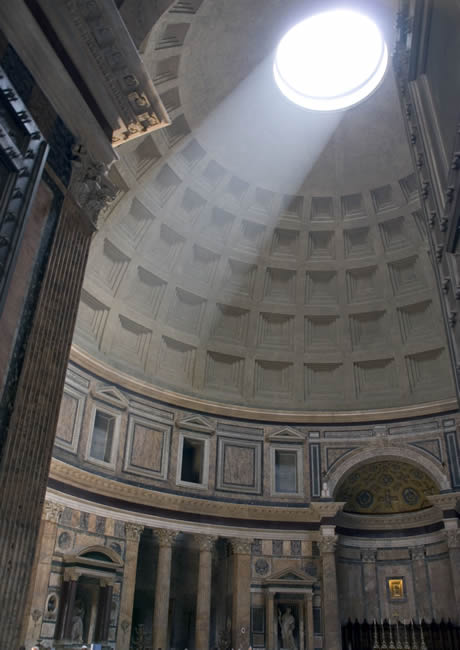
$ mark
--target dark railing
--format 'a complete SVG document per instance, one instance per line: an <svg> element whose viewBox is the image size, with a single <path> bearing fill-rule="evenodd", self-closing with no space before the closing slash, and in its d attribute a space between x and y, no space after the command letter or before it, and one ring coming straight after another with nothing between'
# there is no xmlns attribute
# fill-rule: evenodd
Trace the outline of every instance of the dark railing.
<svg viewBox="0 0 460 650"><path fill-rule="evenodd" d="M381 650L387 648L418 650L460 650L460 626L456 625L449 621L429 622L423 620L421 624L416 624L412 622L391 622L385 621L377 623L365 621L361 622L349 620L347 624L342 626L342 636L343 650Z"/></svg>

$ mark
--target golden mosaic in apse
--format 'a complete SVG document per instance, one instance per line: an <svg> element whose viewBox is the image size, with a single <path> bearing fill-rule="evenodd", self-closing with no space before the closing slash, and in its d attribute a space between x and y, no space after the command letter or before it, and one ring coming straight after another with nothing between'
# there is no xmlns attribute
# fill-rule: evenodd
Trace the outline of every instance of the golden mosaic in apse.
<svg viewBox="0 0 460 650"><path fill-rule="evenodd" d="M337 501L346 502L345 511L363 514L386 514L416 511L430 506L427 496L438 493L439 489L433 480L422 470L409 464L401 462L376 462L362 466L347 477L339 489L335 497Z"/></svg>

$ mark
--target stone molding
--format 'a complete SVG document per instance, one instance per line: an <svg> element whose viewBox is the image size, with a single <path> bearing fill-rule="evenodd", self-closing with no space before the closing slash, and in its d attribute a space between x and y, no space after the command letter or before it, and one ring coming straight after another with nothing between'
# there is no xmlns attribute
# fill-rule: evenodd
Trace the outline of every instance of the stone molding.
<svg viewBox="0 0 460 650"><path fill-rule="evenodd" d="M218 536L206 535L202 535L196 534L198 535L194 535L194 539L201 553L202 552L212 552L215 546L216 541L218 540Z"/></svg>
<svg viewBox="0 0 460 650"><path fill-rule="evenodd" d="M142 525L129 522L125 524L126 539L129 541L139 542L141 534L144 529L144 525Z"/></svg>
<svg viewBox="0 0 460 650"><path fill-rule="evenodd" d="M160 547L167 547L171 548L179 533L179 531L175 531L167 529L154 529L153 532L158 541Z"/></svg>
<svg viewBox="0 0 460 650"><path fill-rule="evenodd" d="M417 561L424 560L425 558L425 554L426 550L424 545L419 545L421 546L417 546L410 549L410 555L412 560Z"/></svg>
<svg viewBox="0 0 460 650"><path fill-rule="evenodd" d="M252 539L232 538L230 542L233 554L240 554L251 555L251 549Z"/></svg>
<svg viewBox="0 0 460 650"><path fill-rule="evenodd" d="M58 503L53 502L46 499L45 501L42 513L42 518L43 520L52 522L57 524L59 521L62 513L64 509L64 506Z"/></svg>

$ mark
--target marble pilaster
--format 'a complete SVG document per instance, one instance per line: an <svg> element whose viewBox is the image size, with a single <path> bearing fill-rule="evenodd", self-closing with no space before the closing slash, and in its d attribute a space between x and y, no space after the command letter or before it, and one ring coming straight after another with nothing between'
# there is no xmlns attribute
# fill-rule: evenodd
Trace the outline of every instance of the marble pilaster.
<svg viewBox="0 0 460 650"><path fill-rule="evenodd" d="M132 624L132 617L135 589L137 565L139 545L140 537L144 527L140 525L132 523L125 523L126 537L126 547L123 579L120 603L119 624L118 628L116 650L129 650Z"/></svg>
<svg viewBox="0 0 460 650"><path fill-rule="evenodd" d="M153 650L166 650L167 646L168 632L168 623L170 592L171 569L173 544L178 532L164 529L158 529L153 531L158 540L159 547L155 594L155 603L153 621L153 627L152 642Z"/></svg>
<svg viewBox="0 0 460 650"><path fill-rule="evenodd" d="M456 604L457 623L460 623L460 527L459 529L456 522L451 522L452 520L445 520L447 542L449 559L451 570L452 582Z"/></svg>
<svg viewBox="0 0 460 650"><path fill-rule="evenodd" d="M39 540L35 554L34 567L29 589L29 597L26 610L25 629L25 646L32 645L39 639L43 615L48 594L48 585L56 539L58 524L61 515L64 509L62 505L46 500L42 512L42 519Z"/></svg>
<svg viewBox="0 0 460 650"><path fill-rule="evenodd" d="M200 550L199 561L196 612L195 639L195 647L205 650L209 648L211 601L212 571L212 553L217 537L208 535L196 535L195 539Z"/></svg>
<svg viewBox="0 0 460 650"><path fill-rule="evenodd" d="M250 598L251 570L250 562L251 556L251 540L247 539L242 539L234 538L230 540L233 556L233 593L232 616L232 643L233 647L243 650L248 650L250 641Z"/></svg>
<svg viewBox="0 0 460 650"><path fill-rule="evenodd" d="M428 579L425 555L425 547L422 545L414 547L410 550L410 554L412 562L415 594L417 594L417 599L418 617L429 621L433 618L431 604L429 596L430 590L430 585Z"/></svg>
<svg viewBox="0 0 460 650"><path fill-rule="evenodd" d="M307 629L306 630L307 646L307 650L314 650L314 632L313 609L313 594L310 590L305 596L306 622Z"/></svg>
<svg viewBox="0 0 460 650"><path fill-rule="evenodd" d="M365 598L365 611L367 620L380 619L377 593L378 595L376 568L376 550L368 548L361 551L361 556L363 575L363 583Z"/></svg>
<svg viewBox="0 0 460 650"><path fill-rule="evenodd" d="M324 628L323 629L325 650L341 650L342 646L341 635L341 629L339 616L336 559L335 554L337 545L338 537L335 533L335 526L321 526L321 535L320 546L322 569L322 597Z"/></svg>

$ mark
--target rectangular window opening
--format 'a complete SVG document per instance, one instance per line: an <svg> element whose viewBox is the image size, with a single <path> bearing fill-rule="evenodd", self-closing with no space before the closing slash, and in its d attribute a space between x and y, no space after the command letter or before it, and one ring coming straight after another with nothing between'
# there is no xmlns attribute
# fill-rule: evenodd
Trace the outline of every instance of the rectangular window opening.
<svg viewBox="0 0 460 650"><path fill-rule="evenodd" d="M292 451L287 451L275 450L275 488L276 492L289 493L295 493L298 491L297 478L297 453Z"/></svg>
<svg viewBox="0 0 460 650"><path fill-rule="evenodd" d="M108 463L111 462L115 423L115 417L99 411L96 411L91 444L90 455L94 459Z"/></svg>
<svg viewBox="0 0 460 650"><path fill-rule="evenodd" d="M181 481L198 484L203 483L203 469L204 447L204 441L187 438L184 437L183 441L181 473Z"/></svg>

